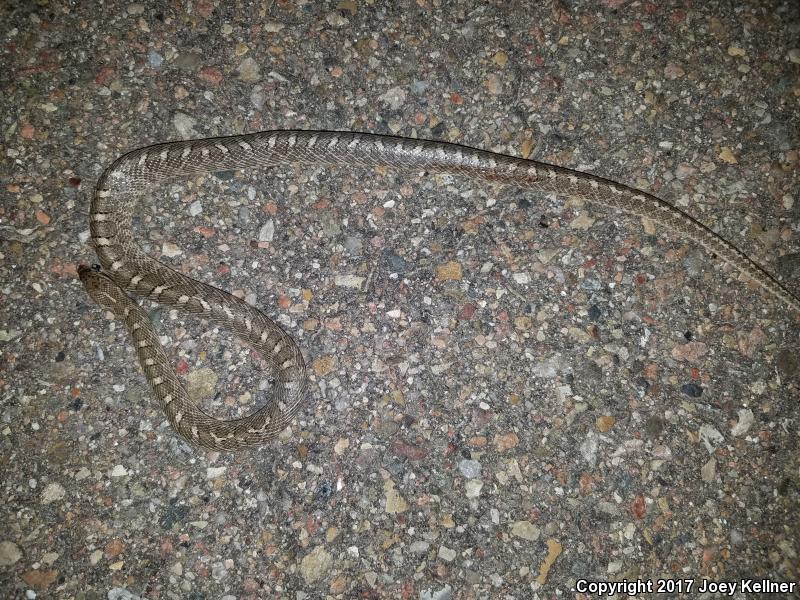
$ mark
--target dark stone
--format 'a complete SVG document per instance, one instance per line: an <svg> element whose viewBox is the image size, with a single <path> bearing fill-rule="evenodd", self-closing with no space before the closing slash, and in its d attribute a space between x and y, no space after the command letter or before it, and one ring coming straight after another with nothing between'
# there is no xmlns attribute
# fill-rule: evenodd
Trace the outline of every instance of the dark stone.
<svg viewBox="0 0 800 600"><path fill-rule="evenodd" d="M652 415L647 421L645 427L647 434L650 438L658 438L661 434L663 430L665 425L665 421L661 416L657 415Z"/></svg>
<svg viewBox="0 0 800 600"><path fill-rule="evenodd" d="M695 398L702 396L703 388L696 384L692 383L689 384L685 384L681 386L681 391L686 395Z"/></svg>
<svg viewBox="0 0 800 600"><path fill-rule="evenodd" d="M214 172L214 176L221 180L225 181L229 181L233 179L235 175L235 170L226 170L222 171Z"/></svg>
<svg viewBox="0 0 800 600"><path fill-rule="evenodd" d="M173 525L184 520L190 511L189 507L184 505L170 505L160 519L159 524L165 529L171 529Z"/></svg>
<svg viewBox="0 0 800 600"><path fill-rule="evenodd" d="M328 499L334 494L334 489L333 484L327 481L323 481L320 485L317 491L318 498L323 501Z"/></svg>
<svg viewBox="0 0 800 600"><path fill-rule="evenodd" d="M800 358L798 354L788 349L783 349L778 354L776 358L776 368L783 377L795 379L800 371Z"/></svg>
<svg viewBox="0 0 800 600"><path fill-rule="evenodd" d="M408 262L402 257L390 251L386 251L384 254L385 261L391 271L401 274L405 273L408 269Z"/></svg>

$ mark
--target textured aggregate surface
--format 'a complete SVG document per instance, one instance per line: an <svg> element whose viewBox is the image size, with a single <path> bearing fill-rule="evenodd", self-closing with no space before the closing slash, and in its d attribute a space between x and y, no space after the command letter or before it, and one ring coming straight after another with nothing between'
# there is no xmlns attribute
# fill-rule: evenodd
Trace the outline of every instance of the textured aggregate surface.
<svg viewBox="0 0 800 600"><path fill-rule="evenodd" d="M398 174L368 167L225 171L166 184L138 212L133 224L150 255L261 307L297 340L310 368L308 405L277 442L236 456L191 448L176 436L151 397L124 329L89 300L76 277L77 265L95 260L88 229L89 196L102 169L130 149L157 142L285 128L362 131L451 141L588 171L654 193L697 217L786 281L800 279L799 167L800 15L793 3L583 3L408 3L202 2L179 3L5 3L2 8L3 184L0 208L0 458L0 591L8 598L573 598L579 581L689 580L798 582L800 572L798 321L787 310L693 244L639 219L567 199L423 173ZM221 418L244 416L268 398L270 385L261 357L214 325L144 303L192 397Z"/></svg>

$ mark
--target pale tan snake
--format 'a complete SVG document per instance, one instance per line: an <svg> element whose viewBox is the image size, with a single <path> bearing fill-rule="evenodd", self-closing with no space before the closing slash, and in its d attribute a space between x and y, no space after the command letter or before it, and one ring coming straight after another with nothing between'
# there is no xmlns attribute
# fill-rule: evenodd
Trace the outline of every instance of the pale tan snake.
<svg viewBox="0 0 800 600"><path fill-rule="evenodd" d="M306 392L307 380L302 354L294 341L273 321L242 300L226 292L183 275L142 253L131 232L131 219L139 197L150 185L187 175L258 166L265 167L286 164L382 166L392 169L447 173L539 191L577 197L585 201L648 218L692 240L757 282L764 290L799 314L800 299L740 250L686 213L653 195L596 176L551 165L447 143L347 132L295 131L286 130L158 144L127 153L108 167L98 181L90 212L91 236L103 271L82 266L78 272L92 299L124 322L133 340L139 361L157 399L174 429L186 440L209 449L234 450L261 444L277 436L295 417ZM146 313L124 293L123 289L190 313L201 315L227 328L254 347L271 363L276 378L270 403L246 418L224 422L203 412L189 398L168 361Z"/></svg>

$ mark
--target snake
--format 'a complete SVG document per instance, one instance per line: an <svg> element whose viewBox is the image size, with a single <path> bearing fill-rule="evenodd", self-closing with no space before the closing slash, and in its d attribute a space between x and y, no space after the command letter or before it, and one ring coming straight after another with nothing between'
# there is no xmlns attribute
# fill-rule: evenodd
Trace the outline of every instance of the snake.
<svg viewBox="0 0 800 600"><path fill-rule="evenodd" d="M800 298L736 246L678 207L649 193L598 176L546 163L446 142L355 132L304 130L274 130L246 134L162 143L140 148L123 155L103 171L96 184L90 208L90 236L100 265L81 265L77 272L90 298L124 323L152 392L172 428L189 443L209 450L232 451L262 445L275 438L289 426L302 406L309 384L302 352L290 335L261 311L232 294L178 272L145 253L136 242L131 225L137 202L158 184L186 176L241 169L284 165L307 166L383 167L388 170L446 174L561 196L566 196L651 220L700 246L757 283L766 293L795 313L800 313ZM254 348L269 364L273 379L269 401L250 415L240 419L220 420L204 412L189 396L170 363L146 312L129 293L199 316L227 329Z"/></svg>

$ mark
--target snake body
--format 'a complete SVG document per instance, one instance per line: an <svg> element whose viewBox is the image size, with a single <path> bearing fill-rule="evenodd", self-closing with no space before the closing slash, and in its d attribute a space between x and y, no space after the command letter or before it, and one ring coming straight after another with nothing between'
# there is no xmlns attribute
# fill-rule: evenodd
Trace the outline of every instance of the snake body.
<svg viewBox="0 0 800 600"><path fill-rule="evenodd" d="M137 200L151 185L184 176L225 170L293 164L300 165L352 165L453 174L476 180L506 184L536 191L577 197L585 201L650 219L693 241L754 280L769 294L799 314L800 299L738 248L686 213L655 196L600 177L547 164L448 143L360 133L286 130L158 144L135 150L118 158L98 179L90 211L91 237L103 271L82 266L78 272L92 299L124 322L133 340L140 363L156 397L173 428L189 442L210 449L231 451L264 443L278 435L294 418L306 393L307 381L302 354L293 339L261 312L231 294L181 274L150 257L139 248L130 227ZM146 313L123 290L208 319L232 331L260 352L272 366L275 378L272 401L246 418L224 422L209 416L191 401L170 365Z"/></svg>

